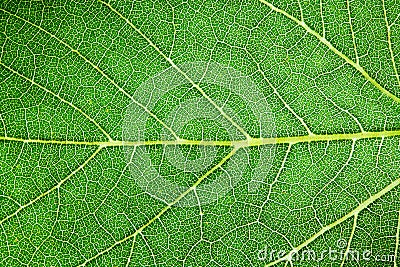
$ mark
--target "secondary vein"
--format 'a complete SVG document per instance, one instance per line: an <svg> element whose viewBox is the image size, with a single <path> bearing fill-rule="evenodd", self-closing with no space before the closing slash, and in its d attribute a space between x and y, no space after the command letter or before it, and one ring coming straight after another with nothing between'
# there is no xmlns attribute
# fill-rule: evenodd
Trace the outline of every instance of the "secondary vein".
<svg viewBox="0 0 400 267"><path fill-rule="evenodd" d="M109 140L109 141L113 141L113 140L109 134L92 118L81 109L76 106L70 102L69 102L64 99L58 94L55 93L50 90L49 90L40 84L37 83L33 80L27 77L10 67L6 65L2 62L0 62L1 67L2 66L14 74L24 79L34 85L57 98L62 102L68 105L73 108L80 113L97 127Z"/></svg>
<svg viewBox="0 0 400 267"><path fill-rule="evenodd" d="M400 184L400 177L377 193L373 195L369 198L363 202L350 212L345 215L339 219L328 225L322 228L316 233L308 239L296 247L286 255L270 263L266 264L266 267L270 267L283 261L289 261L292 255L304 248L308 245L326 232L345 221L350 218L359 214L363 210L378 199L379 199L384 195L389 192Z"/></svg>
<svg viewBox="0 0 400 267"><path fill-rule="evenodd" d="M264 0L258 0L262 3L266 5L274 11L283 15L293 21L297 24L303 28L309 33L314 36L322 43L327 46L330 50L343 59L352 66L358 71L373 85L378 89L385 95L389 97L396 102L400 104L400 98L390 92L382 86L373 78L366 72L364 68L357 63L352 60L336 48L324 37L312 29L303 21L301 21L283 10L276 7L270 3Z"/></svg>
<svg viewBox="0 0 400 267"><path fill-rule="evenodd" d="M90 157L89 157L77 168L53 187L38 196L34 199L27 203L19 207L16 211L11 214L0 220L0 225L1 225L6 221L10 219L15 216L24 209L32 205L58 188L67 181L78 172L84 168L100 151L103 147L99 146Z"/></svg>
<svg viewBox="0 0 400 267"><path fill-rule="evenodd" d="M199 178L194 184L185 191L173 201L166 206L155 216L146 223L139 228L133 233L118 241L106 249L100 252L87 260L78 266L85 266L91 261L97 258L106 253L112 249L116 246L132 238L134 238L139 234L146 228L153 223L158 219L166 212L177 203L196 188L202 181L210 175L216 170L218 169L226 162L236 153L239 148L235 148L229 153L216 165Z"/></svg>
<svg viewBox="0 0 400 267"><path fill-rule="evenodd" d="M200 86L196 83L183 71L174 63L172 59L163 53L156 44L152 41L138 28L127 18L108 3L101 0L97 0L101 3L109 8L113 12L119 16L122 19L140 35L144 39L148 42L150 46L154 48L171 66L183 76L184 76L187 81L191 83L193 87L197 89L202 95L205 98L220 112L222 116L226 119L246 137L246 139L251 139L251 136L239 125L220 107L215 103L213 99L210 98Z"/></svg>
<svg viewBox="0 0 400 267"><path fill-rule="evenodd" d="M50 32L38 25L15 14L4 9L0 8L0 12L1 11L7 14L23 21L43 32L56 40L61 44L68 48L72 52L78 55L78 56L92 67L105 78L114 86L134 103L140 107L171 133L175 139L179 139L179 136L167 125L161 120L145 106L139 102L134 98L120 86L112 79L101 69L95 64L87 58L78 50L74 48L70 45L56 36L56 35Z"/></svg>

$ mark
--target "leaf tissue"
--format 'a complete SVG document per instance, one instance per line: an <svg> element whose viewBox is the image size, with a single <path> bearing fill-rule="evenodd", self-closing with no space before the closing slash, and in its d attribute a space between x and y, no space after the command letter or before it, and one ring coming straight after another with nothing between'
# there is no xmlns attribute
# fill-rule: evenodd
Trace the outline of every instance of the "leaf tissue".
<svg viewBox="0 0 400 267"><path fill-rule="evenodd" d="M146 0L30 1L4 0L0 5L0 266L343 266L398 266L400 234L400 6L399 0L342 0L152 1Z"/></svg>

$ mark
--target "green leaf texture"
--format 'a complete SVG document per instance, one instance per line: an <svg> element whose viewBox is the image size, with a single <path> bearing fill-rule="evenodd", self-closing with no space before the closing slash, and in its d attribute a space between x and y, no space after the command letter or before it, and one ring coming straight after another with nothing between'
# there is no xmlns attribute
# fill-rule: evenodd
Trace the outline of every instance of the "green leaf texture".
<svg viewBox="0 0 400 267"><path fill-rule="evenodd" d="M399 266L400 190L400 2L396 0L322 0L124 1L32 1L2 0L0 6L0 266Z"/></svg>

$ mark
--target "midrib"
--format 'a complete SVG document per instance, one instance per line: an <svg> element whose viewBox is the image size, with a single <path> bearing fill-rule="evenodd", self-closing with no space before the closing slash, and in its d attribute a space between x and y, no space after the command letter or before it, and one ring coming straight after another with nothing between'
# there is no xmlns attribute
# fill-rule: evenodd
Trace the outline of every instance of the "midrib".
<svg viewBox="0 0 400 267"><path fill-rule="evenodd" d="M49 144L68 145L83 145L107 147L126 146L138 146L161 145L188 145L211 146L220 146L245 147L249 147L273 144L280 144L287 143L291 144L307 142L329 141L348 140L355 140L373 138L382 138L387 137L400 136L400 130L394 130L392 131L364 132L344 134L313 135L265 138L253 138L245 140L221 141L191 140L182 139L180 140L157 140L135 141L79 141L57 140L50 140L28 139L9 137L0 137L0 141L11 141L29 143Z"/></svg>

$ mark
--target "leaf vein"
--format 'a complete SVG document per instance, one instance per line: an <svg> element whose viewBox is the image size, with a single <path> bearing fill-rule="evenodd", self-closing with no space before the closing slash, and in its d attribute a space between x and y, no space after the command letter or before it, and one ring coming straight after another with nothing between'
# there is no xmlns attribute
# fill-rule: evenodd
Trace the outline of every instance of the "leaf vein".
<svg viewBox="0 0 400 267"><path fill-rule="evenodd" d="M103 147L99 146L91 156L87 158L84 162L65 178L61 180L61 181L51 188L45 192L36 197L36 198L21 206L13 213L0 220L0 225L17 215L19 213L26 208L32 205L44 197L48 195L59 188L73 176L78 172L84 168L100 151Z"/></svg>
<svg viewBox="0 0 400 267"><path fill-rule="evenodd" d="M358 214L384 195L389 192L400 184L400 177L391 183L387 186L377 193L371 196L363 202L350 212L345 215L339 219L324 227L323 227L316 233L308 239L299 245L294 249L285 255L285 256L267 264L266 263L266 267L272 266L279 263L283 261L288 261L293 254L296 253L311 243L326 232L350 218Z"/></svg>
<svg viewBox="0 0 400 267"><path fill-rule="evenodd" d="M108 147L131 146L169 145L188 145L211 146L231 146L239 148L242 147L250 147L275 144L284 144L288 143L291 144L307 142L332 141L349 140L354 140L376 138L393 137L400 136L400 130L394 130L392 131L364 132L343 134L311 135L282 137L260 138L253 138L250 140L215 141L193 140L182 139L178 140L158 140L136 141L92 141L94 142L86 141L51 140L27 139L12 137L0 136L0 141L5 141L29 143L64 145L83 145Z"/></svg>
<svg viewBox="0 0 400 267"><path fill-rule="evenodd" d="M62 102L68 105L80 113L91 122L108 138L111 143L113 140L109 134L92 118L81 109L76 106L72 103L63 99L60 95L55 93L50 90L39 84L33 80L27 77L10 67L6 65L2 62L0 60L0 65L14 74L15 74L48 93L57 98Z"/></svg>
<svg viewBox="0 0 400 267"><path fill-rule="evenodd" d="M120 240L116 242L112 245L90 258L85 260L82 264L77 266L86 266L90 262L104 254L108 252L115 247L120 244L133 238L139 234L141 234L143 230L153 223L182 199L191 192L196 189L199 184L216 170L222 167L222 165L230 159L240 148L233 148L230 153L227 154L219 163L214 166L203 175L190 187L180 195L173 201L166 206L155 216L146 223L139 228L133 233Z"/></svg>
<svg viewBox="0 0 400 267"><path fill-rule="evenodd" d="M327 46L330 50L340 57L362 74L366 79L369 82L373 85L385 95L390 98L395 102L400 103L400 98L395 95L386 89L382 86L364 70L364 68L352 60L341 52L336 48L324 37L323 37L318 33L312 29L305 23L299 20L291 15L285 11L276 7L270 3L264 0L258 0L266 5L274 11L283 15L291 20L296 23L303 28L309 33L314 36L322 43Z"/></svg>
<svg viewBox="0 0 400 267"><path fill-rule="evenodd" d="M67 43L59 38L57 36L41 27L41 26L35 24L19 16L4 9L0 8L0 10L14 17L23 21L45 33L49 35L53 38L76 54L98 72L105 78L114 86L121 92L126 96L133 102L144 110L159 123L164 127L178 140L180 139L176 133L168 126L146 107L135 99L112 79L101 69L95 64L87 58L82 54L81 54L79 50L75 49Z"/></svg>
<svg viewBox="0 0 400 267"><path fill-rule="evenodd" d="M388 46L391 58L392 65L398 85L400 86L400 80L397 67L396 66L393 50L392 46L391 37L391 27L389 24L387 17L387 12L385 6L385 0L382 0L383 11L384 15L385 22L387 30L387 38Z"/></svg>
<svg viewBox="0 0 400 267"><path fill-rule="evenodd" d="M113 12L119 16L122 19L131 27L142 37L148 42L150 46L154 48L166 61L170 63L170 65L182 75L184 76L186 80L192 84L192 86L196 88L202 95L205 98L220 112L222 116L226 119L246 137L246 139L251 139L251 136L239 125L220 107L210 98L200 86L196 83L180 68L175 64L171 58L164 54L156 44L152 41L138 28L127 18L113 7L109 4L101 0L97 0L101 3L109 8Z"/></svg>

